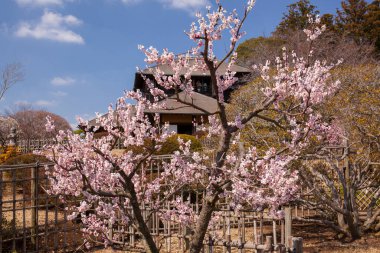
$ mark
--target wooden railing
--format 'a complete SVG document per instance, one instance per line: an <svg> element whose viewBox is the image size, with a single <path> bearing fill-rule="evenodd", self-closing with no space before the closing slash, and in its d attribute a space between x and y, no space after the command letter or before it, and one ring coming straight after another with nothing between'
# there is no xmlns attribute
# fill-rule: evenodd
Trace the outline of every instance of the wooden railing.
<svg viewBox="0 0 380 253"><path fill-rule="evenodd" d="M68 221L67 218L68 212L58 196L50 195L46 193L45 189L49 187L49 180L45 173L45 165L48 169L53 164L37 164L12 165L6 165L0 166L0 218L1 222L0 229L0 252L69 252L73 251L82 244L83 244L79 225Z"/></svg>
<svg viewBox="0 0 380 253"><path fill-rule="evenodd" d="M49 188L49 180L44 170L51 168L52 164L36 164L12 166L6 165L0 166L0 218L2 222L0 228L0 252L71 252L79 249L84 250L84 238L80 231L80 222L68 221L67 216L71 213L65 208L76 203L61 202L58 196L48 195L45 190ZM243 210L236 212L229 209L224 203L220 203L217 211L219 218L212 228L208 230L204 243L204 247L212 252L219 250L226 252L236 251L241 252L246 249L270 252L283 252L291 247L291 222L290 209L285 210L285 218L277 219L270 217L268 213L255 210ZM152 210L152 206L148 203L143 203L142 208L148 225L155 239L157 244L161 246L161 252L184 252L188 251L190 234L187 227L176 222L162 219L156 211L148 221L146 214ZM131 226L122 226L116 223L109 227L109 233L116 236L118 243L123 244L125 249L142 250L141 235ZM193 198L193 211L198 212L202 209L201 201L203 191L199 191ZM159 167L149 166L156 173L162 171ZM160 156L155 159L169 159L169 156ZM189 193L183 190L178 196L183 196ZM162 208L173 208L168 204ZM156 161L155 166L159 166L160 163Z"/></svg>

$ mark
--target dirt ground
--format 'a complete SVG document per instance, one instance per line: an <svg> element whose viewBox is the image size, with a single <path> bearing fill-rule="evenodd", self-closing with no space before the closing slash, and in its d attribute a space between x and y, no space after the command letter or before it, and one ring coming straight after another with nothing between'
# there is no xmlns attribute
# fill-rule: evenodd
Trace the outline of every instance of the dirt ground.
<svg viewBox="0 0 380 253"><path fill-rule="evenodd" d="M342 241L336 238L336 233L330 229L323 226L318 225L302 224L298 224L293 227L293 232L294 236L298 236L303 238L304 242L304 252L307 253L380 253L380 233L365 236L361 239L354 242L348 242ZM109 253L130 252L132 251L124 251L108 248L106 249L100 249L94 250L91 252L102 253ZM182 252L180 251L174 250L171 252ZM247 253L252 251L245 250Z"/></svg>
<svg viewBox="0 0 380 253"><path fill-rule="evenodd" d="M32 225L31 216L32 218L32 210L31 206L30 201L23 201L24 197L30 199L30 196L25 196L20 193L16 193L13 198L13 193L11 187L5 187L2 198L3 203L2 208L2 214L5 219L10 223L15 217L16 227L21 228L24 226L27 227L31 227ZM45 205L45 197L43 196L40 201L40 205L43 207L38 210L38 225L44 225L47 221L50 223L54 223L56 217L58 221L62 221L64 217L62 212L58 211L56 216L55 208L46 210ZM13 200L15 200L15 206L16 210L13 215Z"/></svg>
<svg viewBox="0 0 380 253"><path fill-rule="evenodd" d="M309 253L380 253L380 233L365 236L361 239L351 243L343 241L337 239L336 234L330 229L323 226L310 224L302 224L301 223L293 225L293 236L302 237L304 241L304 252ZM31 209L28 208L24 211L22 210L25 203L17 201L16 206L17 210L15 214L16 227L29 227L31 224ZM9 187L5 187L2 200L6 202L3 205L3 217L10 222L13 218L13 211L11 213L13 196L12 191ZM55 214L54 210L45 210L43 209L38 211L38 224L42 226L47 219L51 223L55 218ZM93 250L94 253L109 253L130 252L132 251L124 251L109 249L103 249ZM268 235L271 231L271 227L266 227L263 232ZM22 199L23 195L17 192L15 196L17 200ZM181 248L175 245L170 252L182 252L174 249ZM63 220L63 214L58 211L58 220ZM215 249L215 253L224 252L220 249ZM246 253L252 252L252 250L245 250ZM23 218L25 215L25 224L23 224ZM27 202L27 208L30 205ZM233 252L237 252L236 248Z"/></svg>
<svg viewBox="0 0 380 253"><path fill-rule="evenodd" d="M323 226L317 225L298 224L294 226L293 231L294 235L297 236L302 237L304 241L304 252L309 253L366 253L380 253L380 233L369 235L365 235L362 239L351 242L344 241L340 240L336 237L336 233L329 228Z"/></svg>

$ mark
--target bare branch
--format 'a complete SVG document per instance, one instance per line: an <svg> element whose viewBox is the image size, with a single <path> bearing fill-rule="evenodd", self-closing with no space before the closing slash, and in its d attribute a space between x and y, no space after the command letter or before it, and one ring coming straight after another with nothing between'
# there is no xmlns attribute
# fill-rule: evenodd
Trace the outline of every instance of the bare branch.
<svg viewBox="0 0 380 253"><path fill-rule="evenodd" d="M24 77L24 74L22 70L22 65L18 63L13 63L15 64L10 64L6 65L4 69L2 70L0 88L0 100L1 100L7 90L12 87L12 86L18 82L22 81Z"/></svg>

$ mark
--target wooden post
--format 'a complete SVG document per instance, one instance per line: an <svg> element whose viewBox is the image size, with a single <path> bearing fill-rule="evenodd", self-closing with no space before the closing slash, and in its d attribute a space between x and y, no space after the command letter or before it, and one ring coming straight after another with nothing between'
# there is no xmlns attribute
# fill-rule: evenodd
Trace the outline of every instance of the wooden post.
<svg viewBox="0 0 380 253"><path fill-rule="evenodd" d="M242 214L238 214L238 242L238 251L239 253L243 253L243 248L242 231L242 224L241 226L242 220L240 215Z"/></svg>
<svg viewBox="0 0 380 253"><path fill-rule="evenodd" d="M283 245L281 245L278 250L278 253L288 253L288 252L285 246Z"/></svg>
<svg viewBox="0 0 380 253"><path fill-rule="evenodd" d="M279 221L281 222L281 244L285 244L285 231L284 220Z"/></svg>
<svg viewBox="0 0 380 253"><path fill-rule="evenodd" d="M37 207L37 199L36 201L38 187L37 184L38 164L37 162L35 166L31 168L31 217L31 240L33 244L36 244L37 234L37 225L38 227L37 220L37 212L38 214Z"/></svg>
<svg viewBox="0 0 380 253"><path fill-rule="evenodd" d="M255 244L258 244L258 240L257 229L256 218L254 218L254 225L253 229L254 229L253 233L254 241Z"/></svg>
<svg viewBox="0 0 380 253"><path fill-rule="evenodd" d="M109 235L110 240L113 240L113 223L112 225L111 220L109 220L108 225L109 233L108 237Z"/></svg>
<svg viewBox="0 0 380 253"><path fill-rule="evenodd" d="M266 236L265 247L264 253L265 252L269 252L271 253L273 248L272 243L272 238L273 240L272 236Z"/></svg>
<svg viewBox="0 0 380 253"><path fill-rule="evenodd" d="M227 223L226 240L227 245L226 246L227 252L230 253L231 253L231 228L230 213L228 210Z"/></svg>
<svg viewBox="0 0 380 253"><path fill-rule="evenodd" d="M263 244L264 235L263 228L263 211L261 211L260 214L260 234L259 243L262 244Z"/></svg>
<svg viewBox="0 0 380 253"><path fill-rule="evenodd" d="M188 226L185 226L184 229L184 236L183 234L184 238L184 241L185 251L188 251L190 248L190 239L191 231Z"/></svg>
<svg viewBox="0 0 380 253"><path fill-rule="evenodd" d="M2 210L3 203L2 205L3 199L2 200L3 194L3 173L4 172L0 171L0 252L2 252L2 243L3 239L2 236L3 232L2 223L3 220L2 213L3 215Z"/></svg>
<svg viewBox="0 0 380 253"><path fill-rule="evenodd" d="M303 253L303 239L300 237L293 237L292 240L292 252L295 253Z"/></svg>
<svg viewBox="0 0 380 253"><path fill-rule="evenodd" d="M289 248L291 243L292 227L292 220L291 207L287 206L286 208L285 206L285 245L288 249Z"/></svg>
<svg viewBox="0 0 380 253"><path fill-rule="evenodd" d="M208 237L208 241L209 251L207 252L212 253L213 253L213 244L214 244L212 236L209 234Z"/></svg>
<svg viewBox="0 0 380 253"><path fill-rule="evenodd" d="M277 235L276 226L276 222L274 219L272 223L273 225L272 230L273 228L273 244L276 245L277 245Z"/></svg>

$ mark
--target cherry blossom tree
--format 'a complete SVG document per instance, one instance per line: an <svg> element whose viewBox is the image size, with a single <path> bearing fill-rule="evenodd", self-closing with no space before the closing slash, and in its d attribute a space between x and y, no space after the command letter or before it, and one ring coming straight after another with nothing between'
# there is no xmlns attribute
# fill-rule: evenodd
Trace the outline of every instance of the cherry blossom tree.
<svg viewBox="0 0 380 253"><path fill-rule="evenodd" d="M147 252L159 252L159 248L153 239L142 210L143 203L151 203L152 207L147 219L154 213L158 213L160 218L184 224L190 231L190 253L200 252L208 228L218 217L216 209L219 200L225 199L231 209L238 211L242 208L251 208L257 210L269 209L273 215L282 215L278 208L296 197L298 173L289 170L289 166L309 143L311 138L327 139L332 137L332 130L313 109L338 89L339 83L331 81L329 72L335 65L319 61L311 62L284 49L282 57L277 57L273 71L269 63L260 67L263 81L267 83L261 101L251 100L253 110L229 120L227 116L224 92L236 82L235 73L230 69L236 59L235 47L244 34L241 30L244 22L254 5L254 1L249 0L240 19L237 11L227 12L217 0L217 10L208 7L205 15L197 14L197 21L192 24L186 35L196 44L187 54L177 56L165 48L161 54L156 48L139 46L146 58L147 65L167 64L174 70L173 76L166 76L157 68L152 67L155 82L143 76L154 99L149 101L140 91L128 92L118 100L115 106L110 106L107 117L98 117L98 122L109 134L95 139L93 132L86 129L84 138L69 132L59 131L56 137L59 143L50 147L49 158L57 164L49 174L52 181L50 194L59 194L61 198L80 197L81 203L73 208L70 218L81 217L85 232L103 240L107 244L115 242L108 232L108 226L116 223L133 226L140 232ZM179 140L180 148L172 154L170 160L162 163L163 173L154 178L149 178L142 169L152 161L152 155L161 148L161 144L170 136L167 125L161 126L158 114L152 121L143 111L166 106L156 102L165 97L165 92L156 86L186 92L192 96L191 72L195 70L209 72L213 91L216 97L219 110L217 114L209 117L209 124L202 126L209 136L217 136L220 142L214 157L200 152L190 152L190 143ZM253 146L237 150L232 148L238 140L241 129L254 119L264 120L275 126L286 130L287 134L281 149L270 147L262 153ZM187 202L180 201L177 197L180 189L199 185L204 191L200 212L195 212ZM230 36L230 49L220 61L215 58L214 46L228 32ZM311 43L323 30L319 25L319 20L310 18L311 26L305 31ZM126 149L125 153L116 155L112 150L120 139ZM54 122L48 118L47 129L55 134ZM224 62L228 62L228 69L222 73L220 67ZM276 111L276 117L267 116L269 111ZM86 128L87 122L80 119L80 123ZM134 106L126 102L131 99L135 101ZM168 179L172 182L169 186L163 183ZM163 208L169 201L172 208ZM132 147L139 147L139 152L134 152Z"/></svg>

